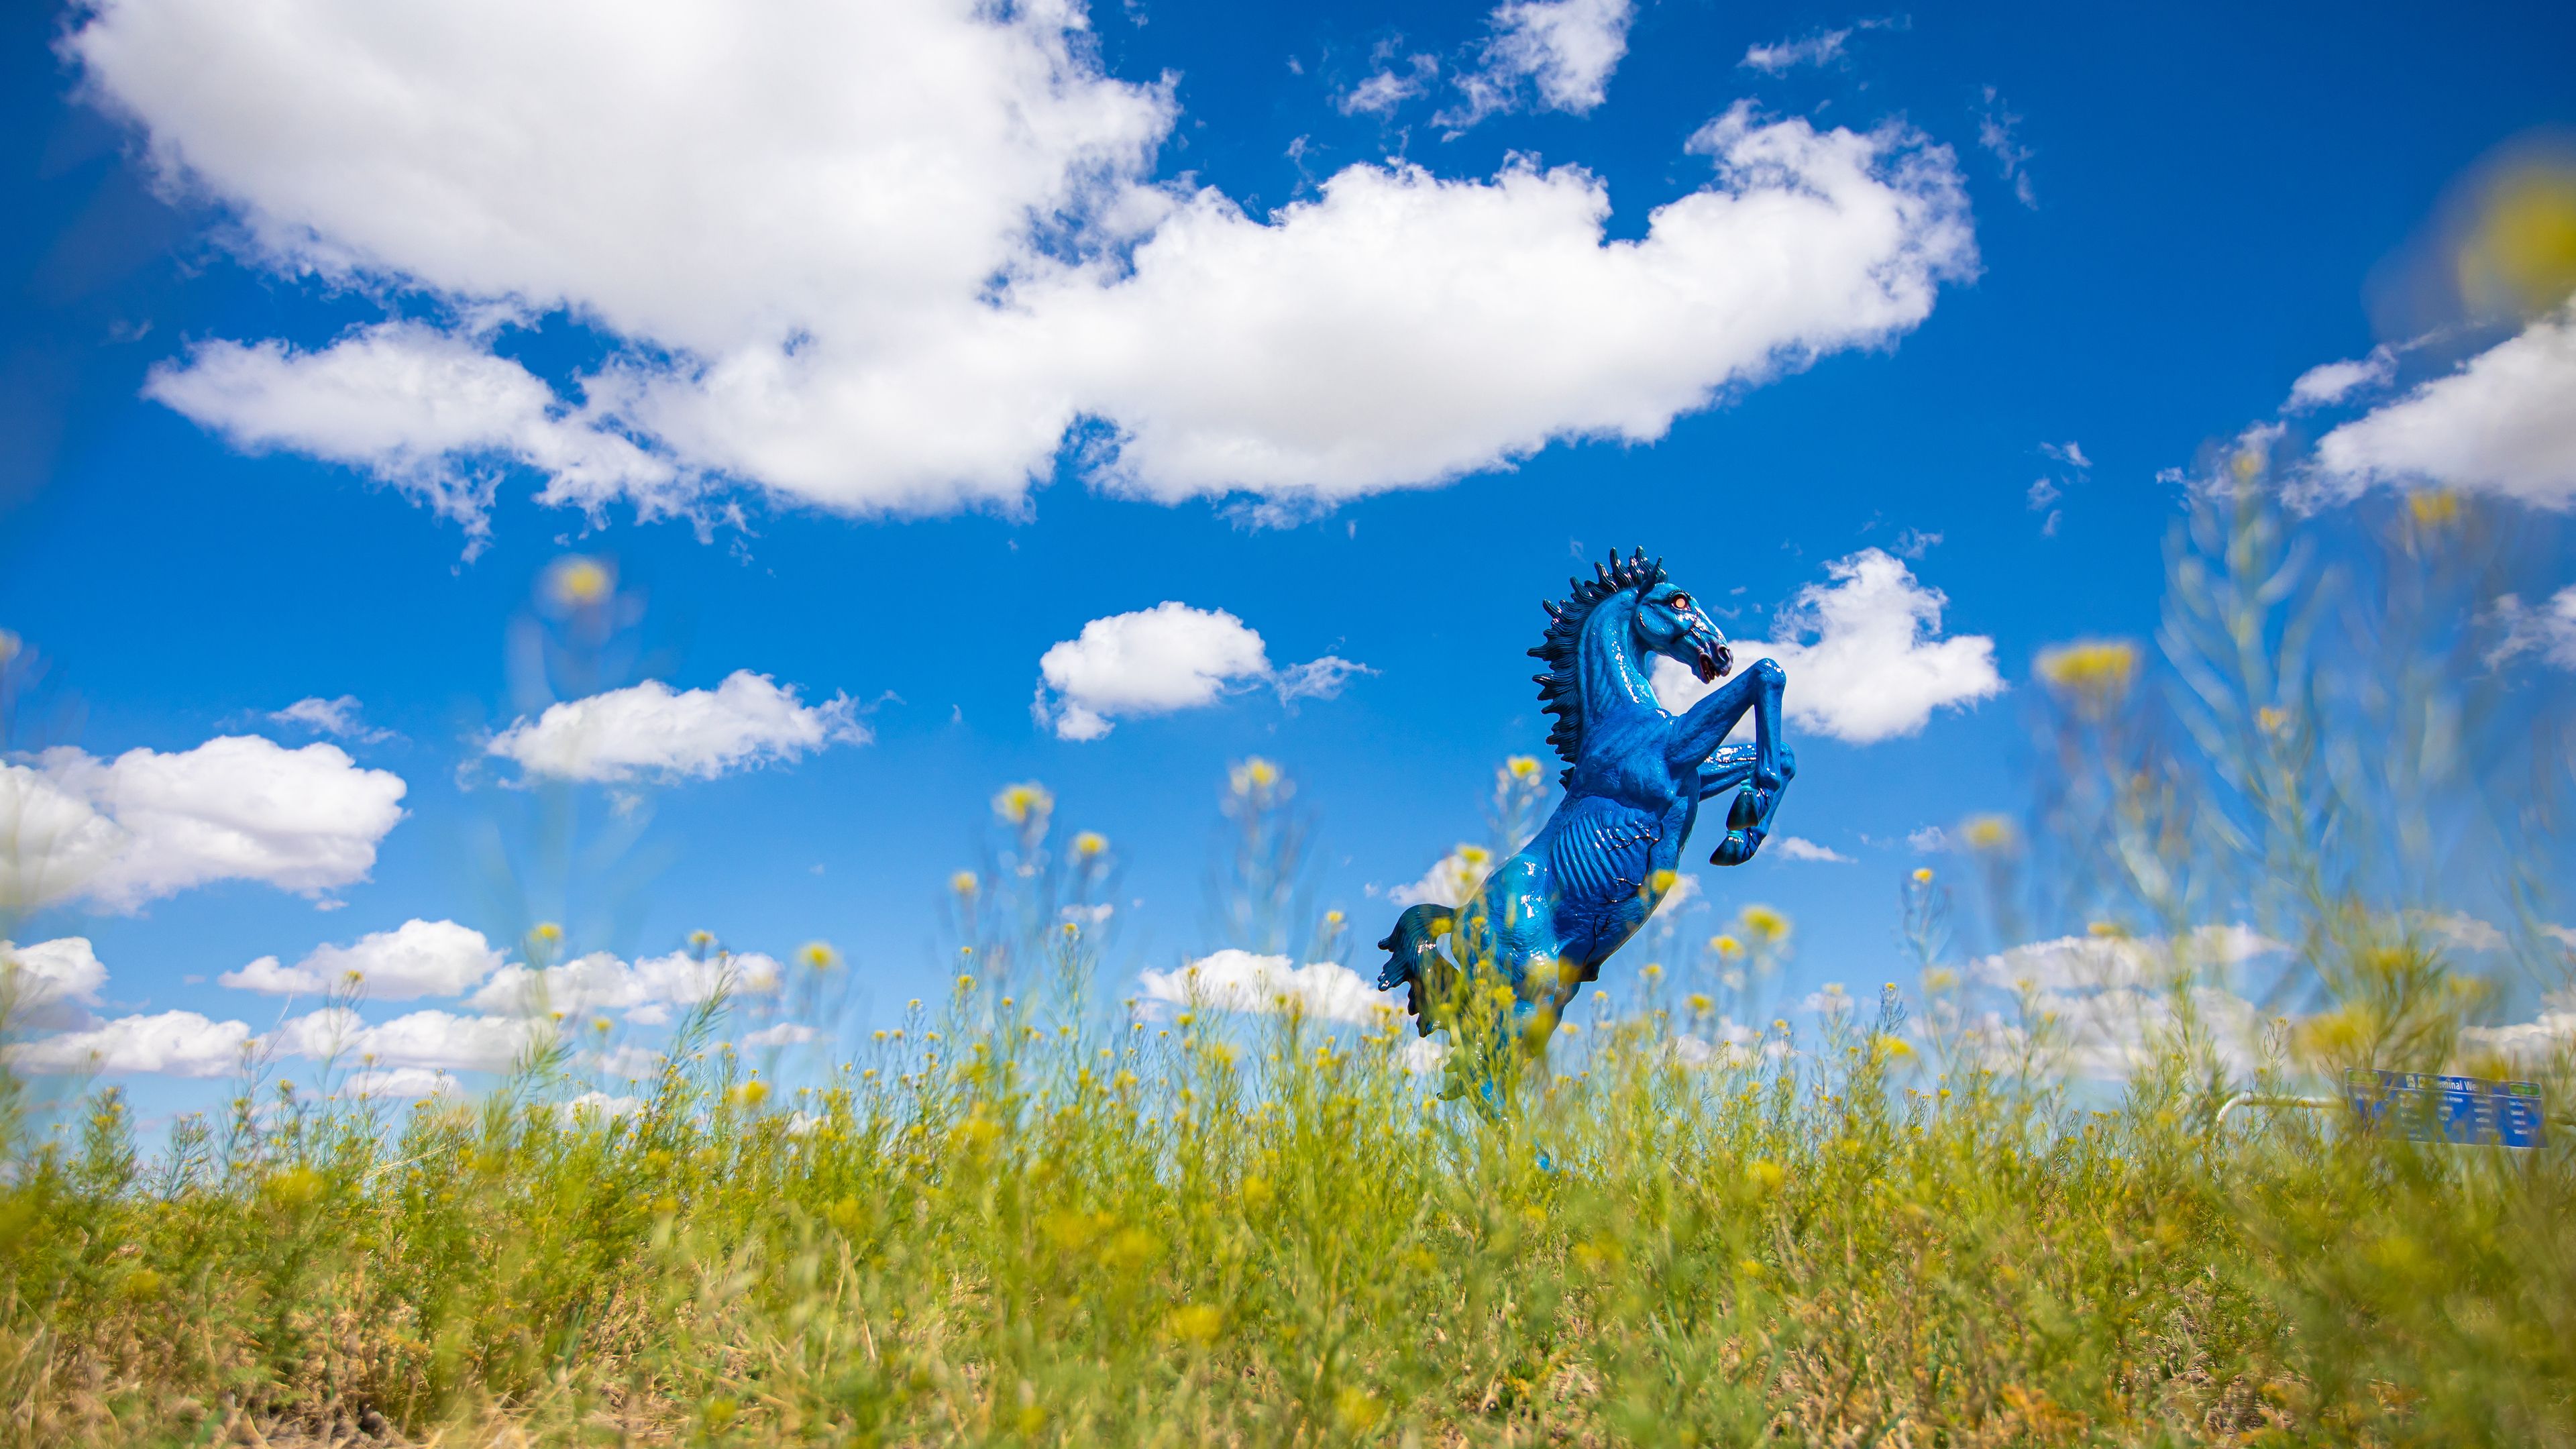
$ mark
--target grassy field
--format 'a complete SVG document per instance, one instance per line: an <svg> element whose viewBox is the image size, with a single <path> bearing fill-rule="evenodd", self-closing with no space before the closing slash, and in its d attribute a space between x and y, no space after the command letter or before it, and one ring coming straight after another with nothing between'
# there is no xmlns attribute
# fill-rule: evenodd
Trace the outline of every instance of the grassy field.
<svg viewBox="0 0 2576 1449"><path fill-rule="evenodd" d="M719 1051L669 1074L646 1110L616 1120L533 1101L420 1107L390 1123L349 1107L298 1105L140 1165L113 1092L99 1096L72 1151L35 1153L0 1203L9 1438L19 1444L190 1441L304 1425L479 1442L501 1429L555 1442L1580 1443L2563 1443L2576 1441L2576 1195L2564 1146L2529 1156L2354 1139L2296 1113L2216 1129L2181 1071L2160 1073L2111 1114L2069 1111L2046 1086L1973 1069L1898 1086L1903 1037L1856 1023L1823 1050L1733 1066L1681 1066L1661 1013L1595 1026L1584 1065L1501 1126L1432 1107L1381 1037L1338 1046L1288 1019L1241 1048L1193 1026L1104 1036L967 991L909 1043L820 1089L771 1097Z"/></svg>
<svg viewBox="0 0 2576 1449"><path fill-rule="evenodd" d="M268 1084L146 1154L114 1089L85 1096L53 1132L11 1082L0 1208L0 1440L25 1446L382 1439L446 1442L1273 1444L2576 1444L2576 1166L2565 1042L2510 1065L2545 1082L2559 1125L2540 1152L2417 1145L2348 1131L2339 1111L2218 1111L2237 1090L2307 1091L2348 1063L2504 1071L2464 1034L2495 995L2420 925L2462 839L2404 792L2494 803L2507 787L2425 763L2338 775L2336 741L2413 738L2338 698L2277 572L2294 551L2279 522L2241 497L2180 542L2164 652L2189 688L2159 726L2131 646L2083 644L2043 660L2045 765L2033 811L1962 831L1999 938L2019 919L2097 920L2096 938L2134 944L2141 995L2165 1004L2115 1088L2073 1082L2077 1043L2030 993L1991 1016L1942 917L1943 881L1905 881L1902 924L1920 972L1808 1031L1722 1032L1733 990L1793 926L1768 915L1619 1001L1587 997L1509 1112L1492 1121L1438 1100L1402 1029L1185 1009L1148 1020L1101 1001L1110 970L1044 900L960 910L970 975L847 1059L762 1074L727 1048L723 1001L692 1017L631 1111L582 1105L577 1042L556 1041L488 1099L404 1107ZM2194 958L2192 927L2249 919L2287 946L2306 994L2251 1056L2236 1054L2198 1007L2225 963ZM1238 771L1237 941L1296 915L1294 834ZM2421 559L2367 629L2397 639L2472 525L2422 501L2395 519L2387 560ZM2439 642L2373 658L2371 678L2448 680ZM840 964L819 949L792 967L820 1000ZM1023 800L1014 848L1035 859L1045 815Z"/></svg>

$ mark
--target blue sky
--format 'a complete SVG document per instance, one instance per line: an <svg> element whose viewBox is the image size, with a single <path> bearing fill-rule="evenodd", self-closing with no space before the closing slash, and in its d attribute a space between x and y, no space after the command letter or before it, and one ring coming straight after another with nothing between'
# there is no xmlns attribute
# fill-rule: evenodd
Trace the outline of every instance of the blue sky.
<svg viewBox="0 0 2576 1449"><path fill-rule="evenodd" d="M95 807L102 874L43 899L15 940L86 939L105 973L53 1013L66 1030L177 1011L266 1031L289 1003L216 978L423 920L476 930L509 959L537 919L564 921L571 951L660 958L695 928L782 959L810 938L840 946L874 1020L945 979L944 883L984 849L997 787L1035 778L1122 860L1117 970L1165 967L1210 949L1201 883L1228 764L1257 752L1289 770L1322 835L1322 896L1376 936L1398 890L1478 831L1495 765L1545 739L1524 653L1567 574L1614 547L1658 554L1740 640L1788 644L1802 772L1778 828L1837 856L1702 870L1707 923L1761 900L1798 920L1801 982L1895 977L1896 881L1924 859L1909 835L2023 801L2030 659L2052 641L2152 631L2180 469L2212 441L2276 416L2310 370L2422 336L2402 280L2464 176L2576 120L2565 7L1978 7L1889 13L1592 0L1456 6L1027 6L1002 21L937 4L738 6L463 7L206 6L126 0L11 12L0 42L4 185L0 622L24 641L11 729L23 754L17 767ZM2576 491L2563 439L2499 460L2382 426L2331 456L2354 492L2409 478L2495 492L2547 519ZM2547 318L2406 360L2295 420L2307 438L2414 403L2489 345L2539 349L2543 393L2571 374ZM570 555L614 577L611 643L547 669L545 580ZM651 681L670 696L625 695L631 758L540 728L544 707ZM623 847L559 867L545 843L549 810ZM166 1070L130 1074L160 1104L201 1100L215 1084ZM370 1021L463 1007L454 992L366 1007ZM222 737L276 745L161 767ZM276 711L349 697L357 720Z"/></svg>

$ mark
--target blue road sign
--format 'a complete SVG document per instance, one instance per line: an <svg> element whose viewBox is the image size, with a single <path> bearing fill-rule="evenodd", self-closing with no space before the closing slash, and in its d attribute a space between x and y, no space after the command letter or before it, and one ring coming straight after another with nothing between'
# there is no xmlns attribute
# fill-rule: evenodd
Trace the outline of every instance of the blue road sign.
<svg viewBox="0 0 2576 1449"><path fill-rule="evenodd" d="M2409 1139L2530 1149L2543 1144L2542 1095L2537 1083L2354 1068L2344 1072L2345 1094L2356 1114L2374 1130L2398 1132Z"/></svg>

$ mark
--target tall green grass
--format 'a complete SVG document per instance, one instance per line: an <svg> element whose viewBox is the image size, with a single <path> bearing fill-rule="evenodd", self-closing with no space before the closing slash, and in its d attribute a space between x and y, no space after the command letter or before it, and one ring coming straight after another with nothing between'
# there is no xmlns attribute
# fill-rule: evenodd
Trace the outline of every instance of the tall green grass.
<svg viewBox="0 0 2576 1449"><path fill-rule="evenodd" d="M2463 1031L2506 985L2465 976L2420 927L2472 825L2363 794L2500 789L2477 763L2418 747L2407 770L2338 780L2335 753L2384 701L2343 700L2280 578L2289 533L2247 490L2212 495L2201 541L2179 540L2165 650L2189 693L2161 720L2130 645L2051 658L2036 808L1964 830L1997 931L2090 917L2106 936L2181 944L2205 923L2254 920L2299 963L2269 1039L2233 1056L2194 1002L2226 969L2179 944L2151 951L2168 1005L2116 1092L2068 1081L2063 1027L2034 993L2003 1003L1963 980L1942 878L1904 881L1896 924L1922 977L1806 1030L1720 1040L1717 1017L1744 1011L1788 923L1754 914L1700 960L1663 956L1626 1002L1589 997L1498 1119L1438 1101L1397 1021L1352 1030L1294 1015L1134 1014L1091 936L1060 909L1098 894L1108 867L1098 844L1054 839L1039 795L1018 796L998 858L956 881L957 984L846 1059L762 1075L725 1046L721 998L688 1017L634 1111L575 1106L577 1054L555 1042L482 1102L389 1105L266 1086L145 1154L116 1089L89 1095L65 1132L35 1130L24 1084L7 1083L9 1173L0 1182L0 1440L46 1446L366 1435L450 1442L1269 1444L2576 1444L2576 1180L2565 1052L2517 1064L2548 1083L2554 1138L2539 1152L2413 1144L2350 1131L2339 1112L2218 1110L2238 1090L2295 1091L2348 1062L2429 1068L2470 1062ZM1304 834L1275 767L1244 768L1228 789L1234 846L1213 913L1230 941L1326 959L1348 952L1344 923L1298 895ZM833 1000L834 957L818 950L796 964L807 1001ZM2392 833L2362 845L2342 836L2366 804ZM2506 827L2521 850L2543 836L2527 809Z"/></svg>

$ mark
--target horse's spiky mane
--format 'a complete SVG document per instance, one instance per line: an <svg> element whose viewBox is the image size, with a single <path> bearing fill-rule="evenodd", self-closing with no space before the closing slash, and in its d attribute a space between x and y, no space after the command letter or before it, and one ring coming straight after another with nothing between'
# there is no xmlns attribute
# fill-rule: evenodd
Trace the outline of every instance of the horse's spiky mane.
<svg viewBox="0 0 2576 1449"><path fill-rule="evenodd" d="M1622 592L1647 590L1666 579L1662 560L1647 561L1640 547L1625 561L1613 553L1607 566L1596 564L1595 580L1569 579L1570 595L1564 602L1542 601L1551 621L1541 644L1527 652L1547 664L1546 672L1532 676L1540 688L1545 711L1557 716L1548 741L1570 766L1577 759L1584 731L1577 657L1582 629L1594 610L1604 601Z"/></svg>

